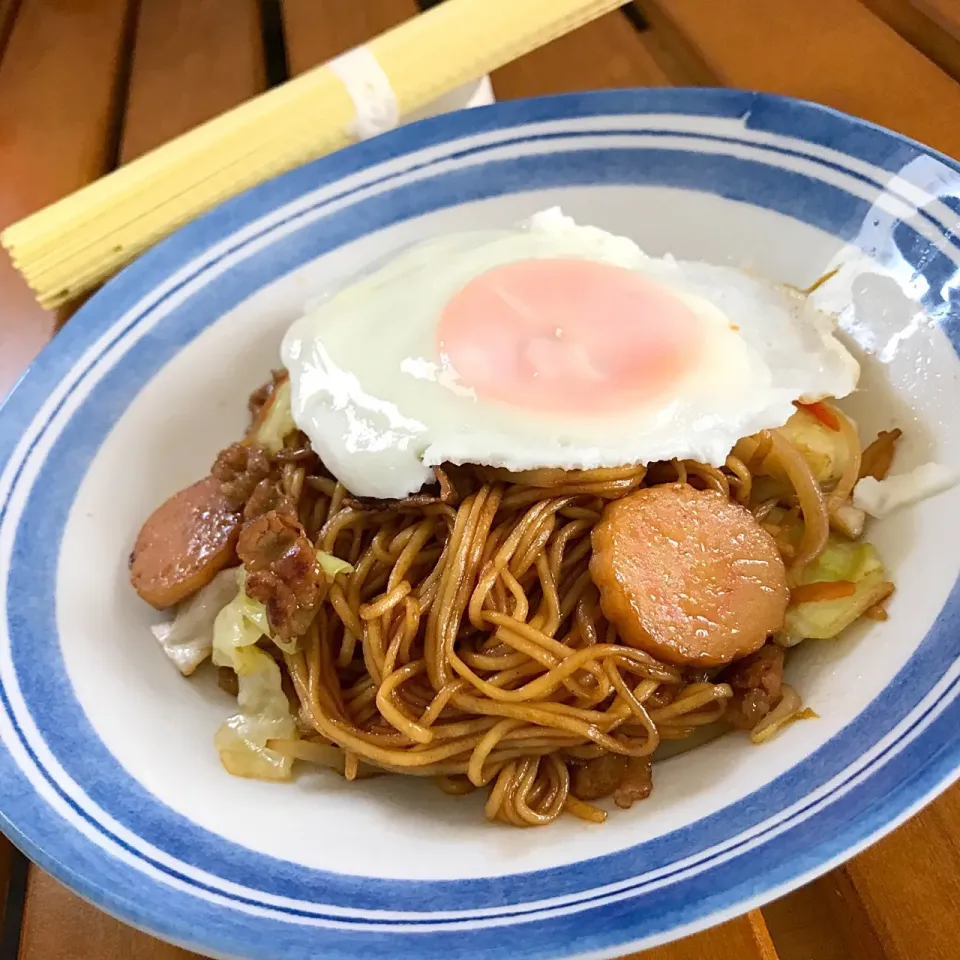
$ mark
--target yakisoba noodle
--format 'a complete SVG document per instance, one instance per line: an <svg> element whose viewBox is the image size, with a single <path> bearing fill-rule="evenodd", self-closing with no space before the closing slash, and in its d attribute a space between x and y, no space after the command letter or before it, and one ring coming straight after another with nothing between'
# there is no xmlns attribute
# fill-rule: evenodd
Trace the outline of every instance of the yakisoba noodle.
<svg viewBox="0 0 960 960"><path fill-rule="evenodd" d="M826 401L797 412L785 426L740 440L721 469L688 460L590 470L539 469L516 473L472 465L437 468L437 484L402 500L358 500L329 474L278 400L286 380L281 377L250 398L254 421L245 439L221 452L210 476L172 497L144 524L130 560L132 585L151 604L163 609L215 590L213 640L184 668L184 650L168 651L186 674L212 652L224 687L240 694L241 713L224 724L214 739L226 769L239 775L288 780L293 759L331 767L350 780L386 773L428 777L454 796L486 789L486 817L522 827L549 823L564 811L600 823L607 814L592 802L610 796L619 807L647 796L652 786L650 759L663 741L682 741L719 721L746 729L758 744L804 713L799 693L781 680L785 648L808 637L833 638L861 615L884 620L883 602L893 589L872 546L860 541L865 515L851 504L852 488L865 473L880 480L890 466L899 431L884 432L861 454L855 425Z"/></svg>
<svg viewBox="0 0 960 960"><path fill-rule="evenodd" d="M615 628L604 619L590 574L591 534L605 504L653 483L684 483L716 490L751 509L763 521L775 506L804 522L798 545L777 539L792 577L817 557L826 544L833 512L846 501L860 469L860 450L854 426L832 406L848 450L845 470L832 491L823 492L804 456L783 433L775 429L741 441L723 469L690 462L581 471L537 470L514 474L487 468L453 468L454 480L441 472L441 497L422 496L395 503L360 503L330 477L311 474L295 461L283 464L283 491L297 501L300 522L318 548L349 562L354 568L328 583L309 629L282 661L299 703L300 738L271 741L270 747L285 755L339 769L349 779L385 772L434 778L443 791L460 795L487 786L486 817L524 826L548 823L565 810L590 821L603 821L605 812L571 794L571 776L583 763L607 754L649 758L662 741L683 739L722 718L733 691L710 672L672 666L620 641ZM786 684L778 706L754 729L754 740L766 739L799 713L800 697ZM755 471L777 467L789 481L789 493L763 500ZM766 524L776 539L786 525Z"/></svg>

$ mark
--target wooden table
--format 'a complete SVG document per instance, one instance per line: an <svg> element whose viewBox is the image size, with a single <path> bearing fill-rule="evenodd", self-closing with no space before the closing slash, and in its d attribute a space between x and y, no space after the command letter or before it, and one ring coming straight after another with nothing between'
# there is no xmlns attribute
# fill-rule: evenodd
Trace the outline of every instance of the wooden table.
<svg viewBox="0 0 960 960"><path fill-rule="evenodd" d="M0 227L276 83L302 71L418 12L416 0L0 0ZM581 89L622 86L725 85L785 93L824 103L898 130L957 157L960 149L960 0L641 0L495 73L494 86L500 99ZM843 867L771 905L700 935L644 954L645 960L952 960L960 956L960 785L884 840ZM0 960L185 960L192 955L135 932L79 900L43 872L30 866L0 837ZM41 312L6 260L0 260L0 397L67 316Z"/></svg>

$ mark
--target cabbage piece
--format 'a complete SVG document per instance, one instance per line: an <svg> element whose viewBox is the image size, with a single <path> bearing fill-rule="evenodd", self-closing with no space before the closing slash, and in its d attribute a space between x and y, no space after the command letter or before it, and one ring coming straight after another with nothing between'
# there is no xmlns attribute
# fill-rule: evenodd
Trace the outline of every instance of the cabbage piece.
<svg viewBox="0 0 960 960"><path fill-rule="evenodd" d="M256 429L256 442L270 454L275 454L283 449L285 438L294 432L297 428L292 416L291 403L291 390L289 377L276 387L263 420Z"/></svg>
<svg viewBox="0 0 960 960"><path fill-rule="evenodd" d="M900 509L949 490L960 482L960 473L954 469L937 463L928 462L906 473L888 476L881 481L871 476L861 477L853 491L853 504L875 518L883 518Z"/></svg>
<svg viewBox="0 0 960 960"><path fill-rule="evenodd" d="M856 507L848 500L839 505L831 515L830 520L831 527L854 541L862 535L866 519L866 513Z"/></svg>
<svg viewBox="0 0 960 960"><path fill-rule="evenodd" d="M352 564L330 553L318 549L317 554L317 558L321 568L325 575L331 580L335 579L338 574L343 573L353 573L355 568Z"/></svg>
<svg viewBox="0 0 960 960"><path fill-rule="evenodd" d="M828 485L839 480L847 463L848 449L842 432L829 428L809 412L801 409L795 412L778 431L795 446L808 463L818 483ZM768 456L754 473L756 478L766 475L786 483L786 476L774 458ZM746 462L751 459L757 448L757 441L752 438L743 438L735 447L736 455ZM757 499L764 499L757 486Z"/></svg>
<svg viewBox="0 0 960 960"><path fill-rule="evenodd" d="M262 602L252 598L243 591L238 592L236 599L237 603L236 610L242 618L257 627L262 635L270 637L270 629L266 607Z"/></svg>
<svg viewBox="0 0 960 960"><path fill-rule="evenodd" d="M296 723L290 713L288 699L282 689L280 668L272 657L255 645L234 647L232 665L237 674L239 683L238 702L240 712L226 721L217 731L214 741L225 769L233 775L269 780L288 780L291 776L293 759L267 747L267 742L272 739L294 739L297 733Z"/></svg>
<svg viewBox="0 0 960 960"><path fill-rule="evenodd" d="M843 433L826 426L813 415L801 409L791 416L780 430L781 434L793 443L810 466L815 477L820 484L835 482L840 478L846 465L848 457L848 449Z"/></svg>
<svg viewBox="0 0 960 960"><path fill-rule="evenodd" d="M241 588L233 601L221 610L214 623L213 662L218 666L229 666L236 672L238 680L238 703L240 712L226 721L217 732L214 741L225 769L233 775L270 780L289 780L292 774L292 760L266 747L269 739L291 739L297 737L297 730L282 683L280 670L275 660L256 645L263 636L270 637L266 611L262 603L251 598Z"/></svg>
<svg viewBox="0 0 960 960"><path fill-rule="evenodd" d="M868 609L888 596L891 590L884 568L873 546L866 542L851 542L831 534L824 552L802 572L799 582L803 584L828 581L850 580L856 587L853 595L833 600L812 601L795 605L787 610L783 635L779 640L786 645L791 645L803 639L828 639L836 636L857 619Z"/></svg>
<svg viewBox="0 0 960 960"><path fill-rule="evenodd" d="M239 590L237 568L220 571L212 581L190 598L179 605L173 620L152 626L151 630L168 656L184 676L190 676L211 653L213 646L214 623L220 611L236 597Z"/></svg>
<svg viewBox="0 0 960 960"><path fill-rule="evenodd" d="M214 624L212 657L215 666L234 666L235 649L256 644L264 634L256 608L256 602L246 594L241 585L234 599L218 613ZM247 615L253 613L253 618Z"/></svg>

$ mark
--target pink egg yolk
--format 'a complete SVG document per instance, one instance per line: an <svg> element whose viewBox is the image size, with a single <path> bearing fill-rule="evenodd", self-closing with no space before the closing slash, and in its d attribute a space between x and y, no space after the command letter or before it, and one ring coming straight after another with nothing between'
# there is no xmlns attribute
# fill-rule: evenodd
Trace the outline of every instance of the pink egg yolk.
<svg viewBox="0 0 960 960"><path fill-rule="evenodd" d="M698 318L691 308L660 285L631 270L587 260L558 258L521 260L493 268L468 282L445 306L437 330L439 351L448 357L463 384L472 388L478 396L534 410L589 415L620 411L662 393L694 364L699 353Z"/></svg>

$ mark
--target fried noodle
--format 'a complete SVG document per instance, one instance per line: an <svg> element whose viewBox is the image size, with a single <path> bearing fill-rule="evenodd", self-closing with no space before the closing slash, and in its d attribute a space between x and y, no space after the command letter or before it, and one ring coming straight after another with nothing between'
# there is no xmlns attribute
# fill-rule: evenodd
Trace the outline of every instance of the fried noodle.
<svg viewBox="0 0 960 960"><path fill-rule="evenodd" d="M737 450L722 470L690 461L659 465L648 474L641 466L578 471L536 470L514 473L483 467L456 467L441 478L441 496L420 496L397 502L360 502L327 476L310 474L309 461L288 457L282 471L284 494L296 501L301 525L319 548L354 565L330 583L309 629L282 659L297 701L300 740L272 740L269 746L287 755L337 769L350 779L385 772L430 777L450 795L487 787L486 817L523 827L548 823L564 812L600 823L607 814L571 793L571 780L585 763L607 754L647 759L664 739L683 739L722 716L732 689L703 673L668 665L620 641L615 628L604 618L589 570L592 531L605 504L653 482L683 482L715 489L755 510L751 464L773 456L789 480L803 532L795 555L784 560L796 570L811 562L826 544L832 495L821 490L802 454L774 429L752 439L753 450ZM764 738L800 707L792 690L787 701L756 733ZM860 449L844 418L855 452L834 496L846 495L860 468Z"/></svg>

